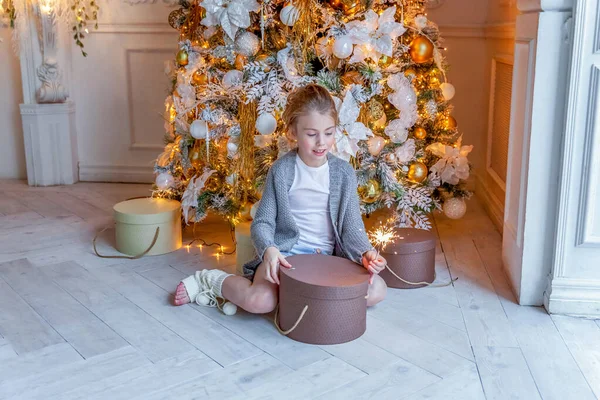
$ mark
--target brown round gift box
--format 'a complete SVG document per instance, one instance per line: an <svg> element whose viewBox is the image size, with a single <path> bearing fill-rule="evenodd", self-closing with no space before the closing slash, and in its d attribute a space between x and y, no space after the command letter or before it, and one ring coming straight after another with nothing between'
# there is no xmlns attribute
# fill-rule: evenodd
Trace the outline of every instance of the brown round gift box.
<svg viewBox="0 0 600 400"><path fill-rule="evenodd" d="M312 344L338 344L348 342L362 336L366 329L366 310L369 274L364 268L345 258L317 254L289 256L287 261L292 265L292 269L281 267L280 275L278 323L281 330L285 331L291 329L297 322L306 306L306 311L297 325L287 336L297 341Z"/></svg>
<svg viewBox="0 0 600 400"><path fill-rule="evenodd" d="M431 283L435 278L435 254L436 238L434 234L425 230L410 228L396 228L397 239L386 247L381 253L383 257L387 260L389 268L397 275L403 279L410 282L427 282ZM417 288L425 286L425 284L417 285L407 284L396 277L386 269L380 272L380 276L384 279L388 287L407 289Z"/></svg>

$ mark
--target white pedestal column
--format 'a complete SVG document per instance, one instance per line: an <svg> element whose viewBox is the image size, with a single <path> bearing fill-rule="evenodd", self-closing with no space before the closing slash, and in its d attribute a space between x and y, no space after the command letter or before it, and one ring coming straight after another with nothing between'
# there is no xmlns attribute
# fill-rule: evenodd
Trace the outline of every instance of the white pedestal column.
<svg viewBox="0 0 600 400"><path fill-rule="evenodd" d="M70 42L60 31L66 27L57 25L55 10L32 4L21 18L27 18L29 33L21 38L19 45L24 98L24 103L20 105L23 127L27 169L28 183L35 186L70 184L78 181L78 166L75 118L75 106L73 102L67 102L68 94L64 77L65 66L70 65Z"/></svg>
<svg viewBox="0 0 600 400"><path fill-rule="evenodd" d="M78 181L77 150L75 123L75 107L73 102L53 104L21 104L20 107L22 119L26 156L28 184L34 186L44 186L51 185L72 184Z"/></svg>

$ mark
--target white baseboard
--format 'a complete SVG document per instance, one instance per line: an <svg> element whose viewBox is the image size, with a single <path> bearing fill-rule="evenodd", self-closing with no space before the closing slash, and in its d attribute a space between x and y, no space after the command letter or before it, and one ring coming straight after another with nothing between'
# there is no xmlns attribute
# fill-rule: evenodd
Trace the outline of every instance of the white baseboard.
<svg viewBox="0 0 600 400"><path fill-rule="evenodd" d="M154 182L155 178L153 171L153 167L148 165L141 166L131 165L99 165L85 164L79 163L79 181L106 182L139 183L149 183Z"/></svg>
<svg viewBox="0 0 600 400"><path fill-rule="evenodd" d="M496 197L493 192L491 192L488 186L478 174L476 178L477 186L475 193L481 201L490 218L501 234L503 232L504 210L504 201Z"/></svg>
<svg viewBox="0 0 600 400"><path fill-rule="evenodd" d="M544 306L549 313L554 314L570 315L588 318L600 318L600 280L592 280L568 278L554 278L552 282L544 293Z"/></svg>

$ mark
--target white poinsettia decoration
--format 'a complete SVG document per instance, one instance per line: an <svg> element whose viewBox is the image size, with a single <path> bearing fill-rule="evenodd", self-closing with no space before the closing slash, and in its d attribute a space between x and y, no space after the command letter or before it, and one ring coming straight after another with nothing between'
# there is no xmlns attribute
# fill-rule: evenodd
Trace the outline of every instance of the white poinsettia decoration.
<svg viewBox="0 0 600 400"><path fill-rule="evenodd" d="M360 112L360 108L349 89L344 98L343 103L339 98L334 97L339 117L339 124L337 127L335 135L335 144L333 154L347 161L356 155L358 149L358 143L362 140L366 140L369 136L373 136L373 132L361 122L357 122Z"/></svg>
<svg viewBox="0 0 600 400"><path fill-rule="evenodd" d="M367 59L377 62L382 55L390 57L393 55L393 42L397 37L402 35L406 30L403 24L396 22L394 18L396 10L395 6L387 8L380 16L372 10L368 10L363 21L352 21L346 24L349 35L355 45L353 55L349 62L352 63L359 63Z"/></svg>
<svg viewBox="0 0 600 400"><path fill-rule="evenodd" d="M441 143L434 143L425 148L440 158L430 169L431 173L438 176L443 182L455 185L459 183L459 180L466 180L469 176L469 168L467 156L472 150L474 146L461 146L462 140L462 135L456 144L456 147L445 145Z"/></svg>
<svg viewBox="0 0 600 400"><path fill-rule="evenodd" d="M388 101L400 111L399 117L391 121L388 125L385 130L386 135L395 143L403 143L406 139L408 135L408 130L417 122L418 118L417 97L413 87L409 80L402 74L395 74L388 77L387 84L394 92L388 95Z"/></svg>
<svg viewBox="0 0 600 400"><path fill-rule="evenodd" d="M398 161L402 164L406 164L410 162L414 158L416 151L416 145L414 139L409 139L400 146L395 150L395 154Z"/></svg>
<svg viewBox="0 0 600 400"><path fill-rule="evenodd" d="M206 17L202 20L202 24L209 27L216 26L220 26L233 41L239 28L247 28L251 25L250 12L258 12L260 8L259 3L254 0L204 0L200 5L206 9Z"/></svg>
<svg viewBox="0 0 600 400"><path fill-rule="evenodd" d="M179 148L181 137L178 137L176 141L170 143L165 146L165 150L158 156L157 161L158 166L163 168L170 164L170 161L174 154Z"/></svg>
<svg viewBox="0 0 600 400"><path fill-rule="evenodd" d="M211 175L217 171L213 170L210 170L206 169L202 175L191 179L190 180L186 189L182 197L181 205L182 211L183 216L186 223L190 222L190 212L192 208L197 208L198 204L198 196L201 190L203 189L206 182Z"/></svg>
<svg viewBox="0 0 600 400"><path fill-rule="evenodd" d="M397 143L402 143L407 140L408 134L408 128L402 120L398 119L393 119L386 127L384 131L387 136L389 137L392 142Z"/></svg>

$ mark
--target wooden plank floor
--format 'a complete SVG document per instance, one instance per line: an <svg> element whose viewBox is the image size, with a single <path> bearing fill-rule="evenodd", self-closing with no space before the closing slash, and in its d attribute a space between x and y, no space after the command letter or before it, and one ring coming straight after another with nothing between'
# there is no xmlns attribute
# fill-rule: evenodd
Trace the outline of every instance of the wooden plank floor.
<svg viewBox="0 0 600 400"><path fill-rule="evenodd" d="M224 316L216 310L193 305L172 307L170 295L180 279L200 268L235 269L235 256L215 257L212 248L183 248L171 254L134 260L104 259L95 256L90 242L100 229L112 226L112 205L120 200L150 194L149 185L85 183L51 188L30 188L22 181L0 181L0 399L339 399L574 399L600 399L600 321L548 315L541 307L518 307L501 267L501 238L475 198L470 201L468 214L457 222L436 214L435 231L439 238L436 256L436 269L439 283L458 276L454 286L411 290L390 290L385 302L369 310L367 334L354 342L333 346L303 345L278 334L269 316L253 316L240 310L235 316ZM197 236L232 247L227 225L213 216L195 228ZM99 251L115 255L110 228L99 240ZM194 234L187 228L184 239L190 240Z"/></svg>

